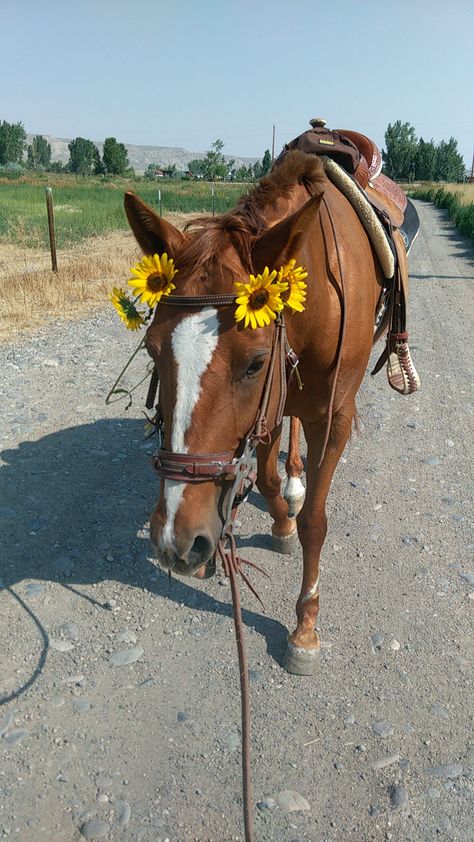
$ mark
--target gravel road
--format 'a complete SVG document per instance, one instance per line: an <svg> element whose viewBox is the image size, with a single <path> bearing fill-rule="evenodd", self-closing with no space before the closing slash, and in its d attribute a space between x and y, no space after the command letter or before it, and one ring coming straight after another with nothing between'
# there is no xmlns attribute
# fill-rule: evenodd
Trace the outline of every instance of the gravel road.
<svg viewBox="0 0 474 842"><path fill-rule="evenodd" d="M143 386L130 410L104 406L104 395L135 342L108 309L76 323L52 320L46 327L0 348L3 447L1 455L0 682L0 836L28 842L80 842L83 838L151 842L228 842L242 840L240 758L240 702L229 585L218 575L210 581L169 580L150 559L146 519L156 496L156 480L147 462L151 444L143 441ZM301 555L279 557L270 551L270 520L257 493L241 512L239 534L247 556L271 573L271 582L251 574L266 604L265 614L248 591L242 595L251 671L256 839L260 842L304 842L473 840L471 793L474 785L472 658L469 615L474 606L473 539L469 533L471 471L471 400L473 251L438 208L417 203L423 229L413 249L410 324L411 348L423 382L422 392L405 399L389 389L384 373L365 379L358 402L362 430L352 438L338 468L329 501L330 530L323 553L320 674L310 678L290 676L281 669L281 658L300 583ZM143 356L130 376L130 384L142 371Z"/></svg>

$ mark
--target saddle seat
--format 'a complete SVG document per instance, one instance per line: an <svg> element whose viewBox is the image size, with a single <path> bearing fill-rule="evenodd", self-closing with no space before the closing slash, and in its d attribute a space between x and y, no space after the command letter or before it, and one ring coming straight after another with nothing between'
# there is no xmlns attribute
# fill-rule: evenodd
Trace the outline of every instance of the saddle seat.
<svg viewBox="0 0 474 842"><path fill-rule="evenodd" d="M352 130L340 129L332 130L326 127L326 121L321 118L315 118L310 121L311 128L285 146L280 159L291 149L298 149L310 154L325 155L333 159L348 172L359 186L366 194L368 199L380 213L385 214L393 228L402 228L407 206L407 197L398 185L382 173L382 155L375 142L363 134Z"/></svg>

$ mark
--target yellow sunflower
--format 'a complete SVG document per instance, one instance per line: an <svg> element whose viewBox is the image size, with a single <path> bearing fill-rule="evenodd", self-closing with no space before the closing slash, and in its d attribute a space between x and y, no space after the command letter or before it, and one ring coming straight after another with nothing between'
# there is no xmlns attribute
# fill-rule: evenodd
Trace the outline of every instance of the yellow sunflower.
<svg viewBox="0 0 474 842"><path fill-rule="evenodd" d="M307 284L303 281L309 274L300 266L296 266L296 260L292 259L282 266L278 272L278 283L287 282L289 291L288 296L284 296L284 305L289 307L294 311L302 312L305 308L305 304Z"/></svg>
<svg viewBox="0 0 474 842"><path fill-rule="evenodd" d="M168 295L176 288L172 281L178 270L174 269L174 263L173 259L169 259L165 251L161 256L157 254L143 257L143 259L130 269L134 276L128 282L142 302L146 303L152 308L159 302L162 297Z"/></svg>
<svg viewBox="0 0 474 842"><path fill-rule="evenodd" d="M237 306L234 319L238 322L244 320L244 328L249 326L253 329L270 324L276 317L276 313L283 309L282 293L288 289L288 283L274 282L277 275L276 270L271 271L266 266L262 274L249 275L249 282L234 282L238 295L236 299Z"/></svg>
<svg viewBox="0 0 474 842"><path fill-rule="evenodd" d="M137 310L133 301L129 299L126 292L122 289L113 287L113 292L108 296L116 309L120 317L128 329L133 330L138 330L144 322L142 315Z"/></svg>

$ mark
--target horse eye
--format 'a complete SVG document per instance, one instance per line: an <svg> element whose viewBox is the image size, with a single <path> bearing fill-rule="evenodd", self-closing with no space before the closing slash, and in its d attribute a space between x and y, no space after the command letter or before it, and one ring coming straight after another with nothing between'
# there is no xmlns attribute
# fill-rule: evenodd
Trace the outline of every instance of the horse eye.
<svg viewBox="0 0 474 842"><path fill-rule="evenodd" d="M255 358L252 362L248 367L245 372L245 377L251 377L256 375L263 368L264 364L264 359L260 358Z"/></svg>

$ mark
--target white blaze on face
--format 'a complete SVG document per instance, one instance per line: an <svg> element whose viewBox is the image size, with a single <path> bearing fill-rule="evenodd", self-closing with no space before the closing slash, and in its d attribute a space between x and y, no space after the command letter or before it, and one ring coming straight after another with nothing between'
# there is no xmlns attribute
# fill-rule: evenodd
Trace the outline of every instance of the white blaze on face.
<svg viewBox="0 0 474 842"><path fill-rule="evenodd" d="M207 308L181 320L172 333L171 343L177 369L177 383L176 402L173 415L171 435L171 448L173 452L187 453L186 434L191 422L192 415L200 397L202 378L211 361L218 342L218 327L217 310L213 308ZM174 541L174 525L175 517L183 497L186 483L165 479L164 494L166 505L166 520L161 539L162 549L172 549Z"/></svg>

